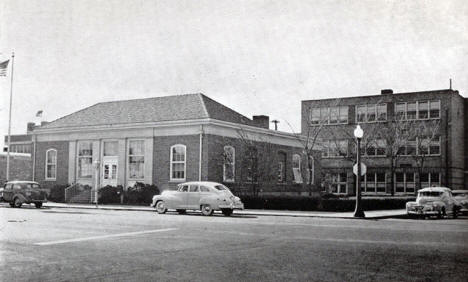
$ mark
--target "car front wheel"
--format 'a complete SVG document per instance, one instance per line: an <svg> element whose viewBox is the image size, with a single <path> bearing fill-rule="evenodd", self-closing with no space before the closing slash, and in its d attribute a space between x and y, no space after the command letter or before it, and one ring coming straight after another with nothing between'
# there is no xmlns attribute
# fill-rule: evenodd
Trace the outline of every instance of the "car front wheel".
<svg viewBox="0 0 468 282"><path fill-rule="evenodd" d="M211 216L212 215L214 211L212 207L210 205L206 204L207 205L202 205L201 207L201 211L203 215L207 216Z"/></svg>
<svg viewBox="0 0 468 282"><path fill-rule="evenodd" d="M163 214L166 213L167 210L166 205L164 201L161 201L157 202L156 206L156 210L159 214Z"/></svg>
<svg viewBox="0 0 468 282"><path fill-rule="evenodd" d="M21 208L22 204L21 200L19 198L15 198L14 201L14 207L17 208Z"/></svg>

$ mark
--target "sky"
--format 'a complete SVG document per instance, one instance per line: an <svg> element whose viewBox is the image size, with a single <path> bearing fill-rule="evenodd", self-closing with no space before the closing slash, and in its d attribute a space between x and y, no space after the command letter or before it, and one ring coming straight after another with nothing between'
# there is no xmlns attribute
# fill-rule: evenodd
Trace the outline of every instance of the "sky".
<svg viewBox="0 0 468 282"><path fill-rule="evenodd" d="M300 132L301 100L380 94L381 89L391 88L396 92L422 91L449 88L449 79L453 79L453 89L459 90L462 96L468 97L468 1L338 1L326 0L242 1L116 0L112 1L82 0L3 0L0 4L0 61L6 60L15 52L13 87L12 134L25 134L27 121L41 122L35 115L38 110L44 110L42 120L50 121L100 102L192 93L202 93L248 117L262 113L280 121L279 131ZM0 78L0 135L7 135L10 86L10 76Z"/></svg>

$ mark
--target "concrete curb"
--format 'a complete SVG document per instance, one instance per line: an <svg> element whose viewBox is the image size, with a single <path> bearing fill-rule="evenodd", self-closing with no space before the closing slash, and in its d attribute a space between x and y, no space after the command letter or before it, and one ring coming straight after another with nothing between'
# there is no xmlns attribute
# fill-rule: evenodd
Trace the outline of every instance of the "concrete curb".
<svg viewBox="0 0 468 282"><path fill-rule="evenodd" d="M283 213L275 211L266 211L244 210L242 211L235 211L235 215L248 216L267 216L290 217L296 217L319 218L328 218L351 219L359 219L361 218L356 218L351 214L349 212L341 214L334 212L330 212L330 214L322 213L293 213L295 212L287 213L288 212ZM58 208L65 208L88 209L108 210L125 211L136 211L155 212L154 208L146 207L141 207L109 206L101 205L96 208L94 205L75 205L49 204L45 203L43 207ZM406 217L406 213L403 214L396 209L396 212L391 214L379 215L367 215L364 220L392 218L401 218Z"/></svg>

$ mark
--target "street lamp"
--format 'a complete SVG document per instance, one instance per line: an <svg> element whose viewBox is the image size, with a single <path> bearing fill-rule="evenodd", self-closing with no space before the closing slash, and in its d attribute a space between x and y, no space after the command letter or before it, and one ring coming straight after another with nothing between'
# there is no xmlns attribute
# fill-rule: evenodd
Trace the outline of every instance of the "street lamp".
<svg viewBox="0 0 468 282"><path fill-rule="evenodd" d="M360 153L361 155L360 148L360 143L364 133L362 129L358 123L354 131L354 135L357 140L357 155L356 159L357 163L357 177L356 186L357 184L356 191L356 204L355 208L354 217L364 218L365 214L362 207L361 200L361 164Z"/></svg>
<svg viewBox="0 0 468 282"><path fill-rule="evenodd" d="M95 160L93 163L93 165L95 169L95 184L94 182L95 190L94 188L95 202L96 208L98 208L98 194L99 178L99 174L100 162L99 160Z"/></svg>

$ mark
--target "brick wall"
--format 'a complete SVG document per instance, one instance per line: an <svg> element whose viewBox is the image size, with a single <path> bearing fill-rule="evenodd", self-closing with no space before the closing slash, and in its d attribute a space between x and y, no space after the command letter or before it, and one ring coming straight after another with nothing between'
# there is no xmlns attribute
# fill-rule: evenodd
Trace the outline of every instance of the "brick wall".
<svg viewBox="0 0 468 282"><path fill-rule="evenodd" d="M69 141L55 141L53 142L37 142L36 145L35 172L35 181L40 182L43 186L57 184L64 185L68 184L68 175L69 153ZM45 173L46 151L50 149L54 149L57 150L57 166L56 181L45 180Z"/></svg>
<svg viewBox="0 0 468 282"><path fill-rule="evenodd" d="M12 153L10 156L10 180L32 180L32 158L29 156L16 156ZM2 186L6 180L6 168L7 158L6 154L0 154L0 186Z"/></svg>
<svg viewBox="0 0 468 282"><path fill-rule="evenodd" d="M171 146L178 144L186 145L186 181L198 181L199 171L199 135L188 135L186 136L170 136L156 137L154 138L153 161L153 176L154 182L161 190L174 189L181 182L170 182L170 150Z"/></svg>
<svg viewBox="0 0 468 282"><path fill-rule="evenodd" d="M223 183L236 192L251 192L255 189L261 194L288 193L307 193L308 191L304 184L298 184L294 183L294 177L292 167L292 158L293 154L297 154L301 155L302 149L263 142L253 142L258 151L258 164L259 180L254 185L247 178L247 173L244 161L245 159L247 147L241 139L210 135L205 136L207 141L208 153L208 180ZM224 146L231 146L235 148L235 182L223 182L223 158ZM278 160L279 152L286 154L286 178L284 182L278 183L277 179L278 169ZM320 168L316 166L315 173L315 182L319 184ZM305 158L301 156L303 169L306 165Z"/></svg>

